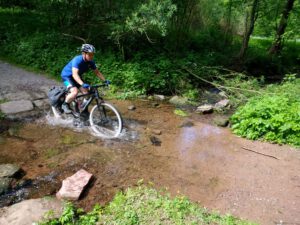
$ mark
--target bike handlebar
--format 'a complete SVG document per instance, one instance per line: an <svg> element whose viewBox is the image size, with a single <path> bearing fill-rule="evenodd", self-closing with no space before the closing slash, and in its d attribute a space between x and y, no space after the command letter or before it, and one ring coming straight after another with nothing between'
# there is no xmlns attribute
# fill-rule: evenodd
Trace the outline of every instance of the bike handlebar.
<svg viewBox="0 0 300 225"><path fill-rule="evenodd" d="M103 83L104 84L99 84L91 85L91 88L95 88L102 87L109 86L109 84Z"/></svg>

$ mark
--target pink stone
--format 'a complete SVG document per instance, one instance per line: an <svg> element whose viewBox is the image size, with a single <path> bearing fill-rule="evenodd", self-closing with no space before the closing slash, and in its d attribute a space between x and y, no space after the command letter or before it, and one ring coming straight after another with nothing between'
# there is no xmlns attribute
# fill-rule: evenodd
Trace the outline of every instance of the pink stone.
<svg viewBox="0 0 300 225"><path fill-rule="evenodd" d="M80 170L70 177L69 177L64 180L63 181L61 189L57 192L56 196L58 199L77 200L78 200L81 194L86 186L89 182L92 176L93 175L89 173L83 169Z"/></svg>

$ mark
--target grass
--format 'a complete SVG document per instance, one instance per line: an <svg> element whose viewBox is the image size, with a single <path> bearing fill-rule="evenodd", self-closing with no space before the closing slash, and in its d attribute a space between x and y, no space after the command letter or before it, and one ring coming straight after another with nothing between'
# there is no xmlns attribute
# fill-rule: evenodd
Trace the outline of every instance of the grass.
<svg viewBox="0 0 300 225"><path fill-rule="evenodd" d="M133 225L165 224L186 225L200 224L241 225L250 225L255 223L250 222L236 218L231 215L221 215L215 212L210 212L206 209L199 206L183 196L178 196L174 198L171 198L168 193L156 190L152 188L142 185L137 186L139 187L129 188L124 192L117 193L112 201L107 205L103 207L96 206L91 212L85 213L80 209L76 209L72 204L68 203L65 208L60 218L50 220L39 223L41 225L76 224L96 224Z"/></svg>
<svg viewBox="0 0 300 225"><path fill-rule="evenodd" d="M59 149L54 148L51 148L47 149L47 150L45 154L46 158L48 158L48 159L53 157L59 154L60 153Z"/></svg>

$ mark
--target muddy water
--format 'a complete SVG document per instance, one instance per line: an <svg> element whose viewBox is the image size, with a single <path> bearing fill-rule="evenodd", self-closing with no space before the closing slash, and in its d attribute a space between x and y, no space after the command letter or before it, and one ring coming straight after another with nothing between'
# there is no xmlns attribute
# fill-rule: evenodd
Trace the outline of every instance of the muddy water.
<svg viewBox="0 0 300 225"><path fill-rule="evenodd" d="M172 195L183 194L203 206L225 213L231 213L237 216L264 224L270 224L284 222L293 224L300 223L300 178L299 174L300 166L300 152L290 147L250 141L232 135L229 129L216 127L211 124L211 116L207 115L203 116L192 114L187 118L179 117L173 114L174 107L167 104L161 104L155 108L153 102L143 101L113 101L123 116L125 124L125 128L120 139L106 140L93 135L88 127L82 126L74 128L72 121L57 121L47 115L37 121L18 124L10 124L10 131L3 132L0 137L0 163L18 163L26 173L22 180L32 181L26 188L23 198L32 198L53 195L59 190L62 180L83 168L94 175L94 179L77 204L85 209L89 209L96 203L104 204L111 200L115 193L128 187L136 185L139 180L153 183L156 188L167 188ZM161 141L161 145L153 145L150 138L154 136ZM194 125L189 127L181 126L186 121L191 121ZM131 104L135 104L136 110L130 111L126 108ZM154 135L157 130L161 131L161 135Z"/></svg>

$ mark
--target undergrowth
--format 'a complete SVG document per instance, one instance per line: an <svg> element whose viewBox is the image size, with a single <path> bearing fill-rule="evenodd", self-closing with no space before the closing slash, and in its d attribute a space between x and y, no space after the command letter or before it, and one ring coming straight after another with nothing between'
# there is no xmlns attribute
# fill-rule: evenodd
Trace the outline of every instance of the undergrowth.
<svg viewBox="0 0 300 225"><path fill-rule="evenodd" d="M185 196L179 196L172 198L167 194L163 192L159 192L152 188L141 185L135 188L128 188L125 193L121 192L117 193L113 200L106 206L102 208L96 205L92 211L86 214L84 214L82 210L78 210L70 203L66 204L65 208L60 218L50 220L38 223L41 225L69 225L73 224L82 225L104 224L127 225L133 225L142 224L146 225L151 224L183 224L181 225L204 224L240 225L255 224L253 223L241 220L230 215L220 215L214 212L210 212L204 208L199 207L196 203L191 203Z"/></svg>
<svg viewBox="0 0 300 225"><path fill-rule="evenodd" d="M246 105L238 109L232 117L231 116L232 129L235 134L254 140L264 140L275 143L284 144L288 144L300 147L300 78L296 79L294 75L291 75L286 77L284 82L280 85L269 85L263 94L252 98L248 101Z"/></svg>

